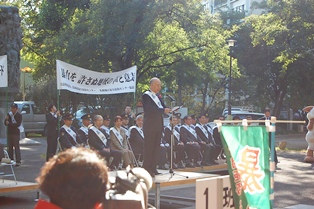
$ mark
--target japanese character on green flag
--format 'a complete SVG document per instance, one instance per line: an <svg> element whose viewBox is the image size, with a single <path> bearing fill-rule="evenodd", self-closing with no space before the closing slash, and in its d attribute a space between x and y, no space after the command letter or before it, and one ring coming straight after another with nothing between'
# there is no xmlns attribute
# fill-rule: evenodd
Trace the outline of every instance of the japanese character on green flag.
<svg viewBox="0 0 314 209"><path fill-rule="evenodd" d="M237 126L225 125L221 127L221 136L223 145L227 159L228 168L233 194L235 209L271 209L270 196L270 180L269 161L270 151L269 153L268 136L265 126L248 126L246 131L242 126Z"/></svg>

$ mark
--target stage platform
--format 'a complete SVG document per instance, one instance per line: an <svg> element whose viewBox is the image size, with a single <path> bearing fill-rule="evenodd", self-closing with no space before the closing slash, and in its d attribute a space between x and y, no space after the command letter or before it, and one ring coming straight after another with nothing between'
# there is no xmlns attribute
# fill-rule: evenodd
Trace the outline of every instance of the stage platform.
<svg viewBox="0 0 314 209"><path fill-rule="evenodd" d="M161 192L162 188L168 188L172 187L173 188L181 186L186 185L186 186L195 184L196 180L199 179L207 178L211 178L219 176L219 175L214 174L204 173L205 171L208 172L212 169L206 167L213 167L211 166L206 166L202 168L198 167L189 169L184 169L184 171L178 170L174 170L173 173L170 173L169 170L157 170L162 174L156 175L153 179L153 184L152 189L154 189L155 193L155 205L156 209L160 209L160 202ZM113 182L114 178L117 174L117 171L113 171L109 172L109 178L111 182ZM214 169L219 169L224 167L222 166L217 165ZM118 171L118 173L124 173L124 171ZM191 170L195 171L197 172L191 172L193 171Z"/></svg>
<svg viewBox="0 0 314 209"><path fill-rule="evenodd" d="M205 166L192 168L176 169L174 169L175 171L192 172L196 172L207 173L221 171L227 171L228 167L227 169L227 165L226 163L222 163L222 164L213 165L209 166Z"/></svg>
<svg viewBox="0 0 314 209"><path fill-rule="evenodd" d="M160 209L160 203L161 189L165 187L171 187L180 186L184 185L195 184L196 180L199 179L207 178L211 178L219 176L219 175L203 173L198 172L184 171L179 171L175 170L173 174L168 171L164 172L164 169L163 171L159 171L163 173L162 174L155 176L153 185L153 187L155 191L155 205L156 209Z"/></svg>
<svg viewBox="0 0 314 209"><path fill-rule="evenodd" d="M32 190L36 190L38 189L38 185L37 183L27 182L17 181L17 183L13 180L8 180L4 179L4 182L1 178L0 181L0 193L5 193L21 191Z"/></svg>

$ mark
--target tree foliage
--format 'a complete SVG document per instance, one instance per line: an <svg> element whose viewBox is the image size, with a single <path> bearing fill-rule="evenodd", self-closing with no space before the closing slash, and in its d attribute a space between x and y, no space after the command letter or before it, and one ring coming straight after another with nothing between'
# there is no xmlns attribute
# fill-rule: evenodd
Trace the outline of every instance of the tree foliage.
<svg viewBox="0 0 314 209"><path fill-rule="evenodd" d="M314 27L313 16L314 7L311 1L285 0L277 1L266 1L260 4L260 7L264 9L265 13L260 15L252 15L246 18L237 34L239 38L240 42L236 52L239 63L245 71L244 75L247 79L247 84L256 91L249 93L251 101L255 101L254 103L262 109L266 106L272 105L276 116L280 116L280 111L285 106L294 109L300 109L304 106L310 104L309 100L313 95L313 88L304 81L314 80L312 74L311 76L313 51L313 31Z"/></svg>
<svg viewBox="0 0 314 209"><path fill-rule="evenodd" d="M202 5L197 0L185 1L181 0L167 1L144 0L140 1L93 0L77 1L66 1L52 0L38 1L19 1L25 25L25 31L23 55L36 64L35 78L39 80L43 79L49 82L55 78L55 60L59 59L84 68L101 72L111 72L121 70L134 65L138 66L137 80L138 84L137 98L140 98L142 91L148 88L148 80L153 76L161 77L165 82L167 89L172 88L173 92L189 92L190 98L202 91L205 97L208 92L214 90L216 83L220 83L217 72L227 74L228 68L228 49L225 41L230 35L230 31L222 29L220 20L203 11ZM117 106L110 101L118 101L121 106L117 111L121 111L123 105L132 104L132 95L112 95L95 97L94 102L105 101ZM87 101L88 95L73 94L69 97L74 101ZM176 95L181 103L185 98L181 94ZM48 96L39 98L49 100ZM205 107L200 108L204 111Z"/></svg>

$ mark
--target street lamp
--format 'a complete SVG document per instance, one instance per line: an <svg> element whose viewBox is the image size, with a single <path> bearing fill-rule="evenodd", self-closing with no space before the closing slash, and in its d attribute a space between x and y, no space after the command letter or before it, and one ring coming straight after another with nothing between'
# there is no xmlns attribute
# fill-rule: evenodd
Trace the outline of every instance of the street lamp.
<svg viewBox="0 0 314 209"><path fill-rule="evenodd" d="M234 45L236 41L237 40L229 39L231 40L227 40L229 48L230 64L229 74L229 78L228 95L228 118L226 119L231 120L232 120L231 109L231 83L232 75L231 77L232 67L232 62L231 49Z"/></svg>

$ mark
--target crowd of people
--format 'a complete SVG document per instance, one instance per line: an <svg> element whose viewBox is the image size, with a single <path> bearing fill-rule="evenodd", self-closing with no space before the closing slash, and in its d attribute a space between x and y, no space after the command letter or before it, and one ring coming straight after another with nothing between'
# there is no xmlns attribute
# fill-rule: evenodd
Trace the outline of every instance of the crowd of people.
<svg viewBox="0 0 314 209"><path fill-rule="evenodd" d="M142 161L142 166L151 177L159 174L157 169L174 169L178 168L208 166L218 164L216 160L220 157L224 158L222 143L217 127L210 127L208 114L182 116L166 106L158 94L161 88L161 81L157 78L152 78L150 82L150 90L144 93L142 99L144 112L136 115L132 113L131 107L127 106L122 114L113 117L113 126L110 128L111 120L109 115L97 115L86 114L82 116L82 125L77 131L72 125L74 117L69 112L61 115L54 104L48 106L49 113L46 114L47 126L47 146L46 161L37 180L42 191L49 196L50 202L40 200L35 208L103 208L104 196L107 190L108 182L108 170L117 170L121 168L133 167L138 166ZM19 144L22 115L17 111L18 107L13 103L10 111L6 117L4 122L8 129L8 147L9 157L13 160L15 155L17 165L21 164L21 158ZM169 124L163 124L163 114L169 114ZM261 120L270 119L270 109L265 109L265 116ZM279 163L275 152L275 164ZM69 193L72 201L67 201ZM248 117L248 124L253 119ZM58 148L62 151L56 155ZM240 120L236 116L233 120ZM223 116L218 119L224 120ZM58 127L61 121L62 126Z"/></svg>
<svg viewBox="0 0 314 209"><path fill-rule="evenodd" d="M63 124L59 131L59 137L57 142L56 132L57 128L56 122L60 116L54 105L49 106L50 111L47 115L47 124L49 127L47 137L48 142L47 151L47 161L56 151L56 142L59 143L63 150L80 146L85 146L97 151L102 156L107 160L109 169L114 170L129 166L133 167L140 164L153 176L159 174L157 168L162 169L207 166L217 164L216 160L222 152L222 145L220 137L217 130L209 125L209 118L207 114L202 114L197 117L194 115L185 115L182 120L180 113L170 112L172 110L166 107L156 94L160 89L161 83L159 79L153 78L150 84L150 91L144 93L143 98L144 116L143 113L135 115L131 112L131 108L127 106L122 114L118 115L113 118L113 127L109 127L111 118L107 115L96 115L92 116L89 114L82 116L82 126L77 130L72 126L73 118L72 114L64 114L62 117ZM170 124L163 125L163 113L170 114Z"/></svg>
<svg viewBox="0 0 314 209"><path fill-rule="evenodd" d="M49 113L46 114L47 126L47 145L46 162L56 154L58 143L62 150L84 146L95 150L106 159L110 170L115 170L129 166L134 167L142 163L142 167L146 169L152 176L159 175L157 168L162 169L172 169L190 167L208 166L217 164L217 158L220 157L224 158L221 139L217 127L211 127L209 124L209 118L208 114L192 115L186 115L183 117L171 109L166 107L159 95L161 87L161 81L157 78L152 78L150 82L150 90L144 93L142 99L144 112L136 115L132 113L130 106L127 106L122 114L118 115L113 118L113 126L110 128L111 120L110 115L94 115L86 114L82 116L82 125L77 131L72 125L74 118L72 114L68 113L61 115L54 104L48 106ZM6 116L5 124L9 127L8 132L9 156L13 160L13 147L15 147L15 154L17 165L21 163L21 158L18 144L19 134L18 128L21 123L22 118L17 109L17 104L11 105L11 112ZM170 115L170 124L163 124L164 114ZM270 117L270 110L265 111L265 118ZM219 117L220 121L225 118ZM276 156L274 161L278 162ZM59 127L60 122L63 126Z"/></svg>
<svg viewBox="0 0 314 209"><path fill-rule="evenodd" d="M83 146L95 150L107 160L109 169L114 170L121 168L126 168L129 164L132 168L143 161L145 136L143 130L143 124L144 116L142 113L136 115L126 112L113 118L113 127L109 126L111 122L109 115L96 115L86 114L82 116L82 125L77 131L72 125L74 119L72 114L67 113L62 116L62 125L59 130L59 137L55 134L58 128L54 122L48 123L48 119L58 121L59 116L53 104L51 107L52 112L47 115L47 122L50 126L47 136L47 162L57 150L57 144L58 142L62 150ZM208 122L208 115L199 115L197 124L195 115L183 117L181 124L181 113L175 113L170 116L170 122L167 126L163 127L162 134L159 140L159 145L153 149L158 150L156 158L157 168L162 169L170 169L171 154L173 154L172 169L199 166L207 166L217 164L215 161L222 150L220 135L216 133L216 138L213 137L216 128L212 129ZM173 153L171 153L171 143L173 146ZM55 144L49 143L51 139ZM129 121L134 121L133 125Z"/></svg>

